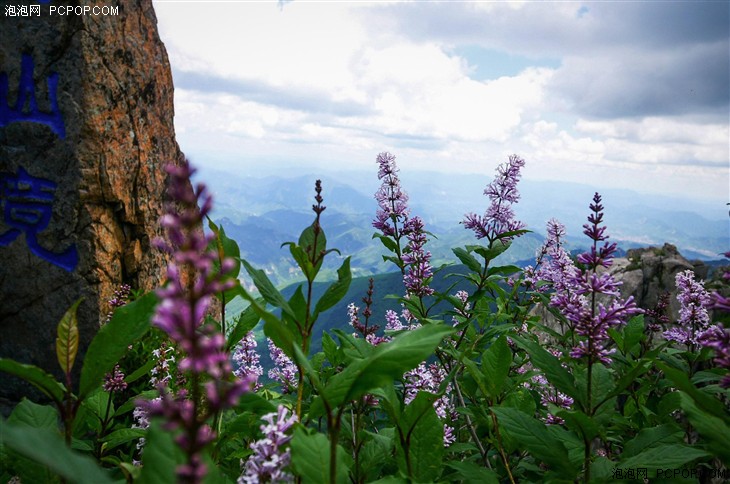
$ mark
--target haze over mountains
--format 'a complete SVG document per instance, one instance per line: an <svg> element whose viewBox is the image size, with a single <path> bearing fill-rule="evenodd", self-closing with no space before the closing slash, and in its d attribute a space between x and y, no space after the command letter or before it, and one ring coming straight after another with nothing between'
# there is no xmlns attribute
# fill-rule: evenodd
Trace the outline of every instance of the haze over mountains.
<svg viewBox="0 0 730 484"><path fill-rule="evenodd" d="M353 275L369 275L393 270L393 266L382 262L383 249L378 241L370 239L374 231L371 224L377 206L372 195L380 185L375 172L324 172L320 175L304 175L288 172L278 176L250 176L203 167L198 175L214 193L216 207L212 218L223 225L228 235L239 243L244 258L267 271L276 285L297 281L298 275L287 249L280 247L283 242L297 239L301 230L312 222L313 187L316 178L322 178L325 210L321 220L331 247L338 248L344 256L352 255ZM530 262L543 240L546 221L553 216L566 225L569 250L582 249L586 244L582 231L591 197L596 190L602 194L608 235L623 249L667 243L675 244L686 257L707 260L718 259L729 247L727 208L721 203L686 200L658 195L647 195L625 190L605 189L570 183L521 180L519 187L523 199L514 207L518 217L534 232L517 240L501 263ZM476 242L473 235L458 223L468 211L483 213L490 201L482 192L492 178L492 174L481 176L424 172L402 172L400 176L404 188L410 197L411 214L423 217L427 229L436 236L428 245L435 265L455 261L450 248ZM339 263L334 258L325 269L334 272Z"/></svg>

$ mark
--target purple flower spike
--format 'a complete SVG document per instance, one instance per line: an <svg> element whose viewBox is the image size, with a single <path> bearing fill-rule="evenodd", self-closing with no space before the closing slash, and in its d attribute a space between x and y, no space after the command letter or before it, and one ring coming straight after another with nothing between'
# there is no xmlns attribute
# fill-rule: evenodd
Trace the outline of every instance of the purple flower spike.
<svg viewBox="0 0 730 484"><path fill-rule="evenodd" d="M257 381L263 374L263 369L260 363L260 356L256 350L257 344L253 331L251 331L238 343L233 353L232 358L237 367L234 371L234 374L243 381L252 382L254 391L259 389L262 385Z"/></svg>
<svg viewBox="0 0 730 484"><path fill-rule="evenodd" d="M166 332L182 352L183 356L178 365L178 370L188 373L193 393L192 399L184 389L175 394L161 386L161 398L147 403L148 415L162 415L166 420L166 428L183 430L175 439L186 455L187 463L177 469L179 482L199 483L206 473L201 454L206 445L214 439L214 434L205 421L216 412L234 404L238 397L250 388L251 381L232 380L232 369L225 348L225 337L211 324L202 324L210 302L215 294L232 287L235 281L225 275L233 265L225 261L221 265L221 273L216 273L213 266L219 254L207 249L214 235L204 235L201 228L205 217L212 208L212 199L202 183L191 191L190 178L194 171L186 160L181 166L169 165L165 168L170 176L168 191L170 202L160 223L167 229L169 241L157 240L155 245L172 256L167 270L168 284L157 292L161 300L152 322ZM202 393L208 398L204 409L199 397Z"/></svg>
<svg viewBox="0 0 730 484"><path fill-rule="evenodd" d="M268 374L269 378L280 382L282 388L282 392L286 394L296 391L298 384L298 371L292 360L279 348L269 338L268 346L271 358L275 364L275 368L269 370Z"/></svg>
<svg viewBox="0 0 730 484"><path fill-rule="evenodd" d="M374 195L379 207L376 213L376 217L372 224L374 228L381 231L384 236L393 236L397 238L409 216L409 210L407 205L408 197L401 187L395 160L395 156L387 152L382 152L377 157L377 163L379 164L378 179L383 181L381 186Z"/></svg>
<svg viewBox="0 0 730 484"><path fill-rule="evenodd" d="M409 243L402 257L403 262L408 266L406 274L404 276L404 282L408 295L413 295L420 298L429 295L433 294L434 290L428 286L433 275L433 271L430 265L431 253L422 249L427 241L424 229L424 224L420 217L414 217L406 223Z"/></svg>
<svg viewBox="0 0 730 484"><path fill-rule="evenodd" d="M604 364L611 364L610 355L616 350L607 350L606 345L609 339L608 329L624 324L631 316L644 312L636 306L632 296L625 300L620 300L618 289L620 285L609 272L598 272L600 268L609 268L617 245L605 242L608 238L605 227L600 225L603 220L603 208L600 195L596 192L590 205L591 213L588 218L589 224L584 225L584 233L594 241L590 250L578 256L578 260L584 265L586 269L580 270L573 265L565 252L555 251L552 254L555 264L551 266L548 273L555 290L551 298L551 305L559 309L571 324L577 334L584 338L571 350L570 356L574 358L586 358L591 362L599 361ZM603 295L602 300L609 298L609 304L595 302L599 295ZM564 233L553 224L555 234ZM599 241L604 244L599 247Z"/></svg>
<svg viewBox="0 0 730 484"><path fill-rule="evenodd" d="M679 319L676 326L664 332L664 337L668 340L687 345L694 345L699 343L698 336L709 327L710 321L707 309L712 303L712 299L709 293L705 290L703 282L695 280L693 271L687 270L676 274L675 280L678 291L677 299L680 303Z"/></svg>
<svg viewBox="0 0 730 484"><path fill-rule="evenodd" d="M127 388L127 383L124 381L125 377L124 373L120 369L118 363L114 368L112 373L106 373L105 380L103 386L104 391L112 393L119 393L123 391Z"/></svg>
<svg viewBox="0 0 730 484"><path fill-rule="evenodd" d="M710 327L698 336L698 342L703 346L711 348L715 350L715 357L714 362L720 367L730 371L730 329L724 327L719 323ZM720 385L724 388L730 388L730 373L727 373L721 381Z"/></svg>
<svg viewBox="0 0 730 484"><path fill-rule="evenodd" d="M502 234L519 230L524 228L525 224L514 219L515 215L511 205L517 203L520 197L517 187L520 177L520 169L525 166L525 161L517 155L511 155L508 162L497 167L497 175L484 191L484 194L488 196L491 202L490 206L482 216L473 213L467 214L462 222L467 229L473 230L478 239L486 238L491 243L497 240L508 241L514 237L503 237Z"/></svg>

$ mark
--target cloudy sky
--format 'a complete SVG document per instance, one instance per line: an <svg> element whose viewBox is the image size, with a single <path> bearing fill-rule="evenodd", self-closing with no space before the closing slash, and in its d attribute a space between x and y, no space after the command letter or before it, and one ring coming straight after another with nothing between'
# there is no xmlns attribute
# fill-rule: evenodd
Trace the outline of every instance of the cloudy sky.
<svg viewBox="0 0 730 484"><path fill-rule="evenodd" d="M315 172L321 166L340 169L372 168L378 151L392 151L403 171L419 169L491 175L496 165L513 152L526 158L525 179L561 180L668 194L730 202L730 1L594 1L392 2L358 1L227 2L154 0L160 33L169 53L175 83L176 131L183 150L199 165L239 167L242 172L257 174L279 169L284 173L295 167Z"/></svg>

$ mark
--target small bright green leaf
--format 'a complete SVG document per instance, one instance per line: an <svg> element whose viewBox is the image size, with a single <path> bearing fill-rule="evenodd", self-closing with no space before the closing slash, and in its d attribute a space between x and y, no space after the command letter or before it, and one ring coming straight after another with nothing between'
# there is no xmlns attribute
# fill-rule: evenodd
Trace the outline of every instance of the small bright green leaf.
<svg viewBox="0 0 730 484"><path fill-rule="evenodd" d="M94 460L69 449L57 431L44 428L34 428L19 424L13 424L0 419L0 443L29 458L48 467L69 482L85 484L104 484L113 482L107 472L100 468Z"/></svg>
<svg viewBox="0 0 730 484"><path fill-rule="evenodd" d="M242 259L241 261L249 275L251 276L256 287L265 301L271 305L282 309L283 313L295 320L295 315L284 297L275 287L271 282L266 274L263 270L257 269L250 265L246 260Z"/></svg>
<svg viewBox="0 0 730 484"><path fill-rule="evenodd" d="M65 386L61 383L55 380L53 376L43 370L35 365L23 364L10 359L0 358L0 370L23 379L32 384L46 395L57 403L62 403L66 390Z"/></svg>
<svg viewBox="0 0 730 484"><path fill-rule="evenodd" d="M226 347L228 352L232 351L235 346L251 331L254 329L260 320L260 318L253 305L249 305L245 310L236 317L233 328L230 335L229 335Z"/></svg>
<svg viewBox="0 0 730 484"><path fill-rule="evenodd" d="M341 266L337 271L337 280L330 285L320 299L316 303L313 319L317 320L317 316L321 313L332 307L342 299L347 293L352 279L350 267L350 257L346 257Z"/></svg>
<svg viewBox="0 0 730 484"><path fill-rule="evenodd" d="M79 344L79 333L77 319L77 311L79 306L83 299L80 298L69 308L61 319L57 327L56 349L56 353L59 364L64 374L69 375L73 367L78 350Z"/></svg>
<svg viewBox="0 0 730 484"><path fill-rule="evenodd" d="M150 329L150 322L158 301L154 293L148 293L140 298L121 307L117 308L110 322L102 327L91 342L85 356L81 373L81 379L79 393L79 398L82 399L89 395L93 390L101 386L104 375L112 370L126 352L129 346L144 335Z"/></svg>
<svg viewBox="0 0 730 484"><path fill-rule="evenodd" d="M588 440L591 440L599 434L599 429L594 420L581 411L570 411L564 410L558 412L557 415L565 420L565 424L568 429L573 430L576 434L581 436Z"/></svg>

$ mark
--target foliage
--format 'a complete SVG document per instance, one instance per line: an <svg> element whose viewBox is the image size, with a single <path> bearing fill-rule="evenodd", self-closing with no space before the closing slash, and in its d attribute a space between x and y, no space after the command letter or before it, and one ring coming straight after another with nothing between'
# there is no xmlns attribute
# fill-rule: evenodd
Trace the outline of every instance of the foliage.
<svg viewBox="0 0 730 484"><path fill-rule="evenodd" d="M72 381L71 370L78 361L77 301L58 323L56 351L66 381L58 382L44 369L0 358L0 369L29 381L52 403L19 402L8 419L0 421L0 480L17 476L28 482L175 482L177 469L190 457L178 445L185 435L162 416L144 416L142 401L176 395L179 401L195 400L200 428L211 428L210 443L199 449L206 482L436 482L606 482L615 478L617 469L642 469L651 480L668 470L685 470L702 482L714 472L726 476L730 460L726 328L714 325L685 345L660 336L669 322L659 309L642 314L627 301L621 302L605 270L614 247L606 243L599 195L594 196L586 232L593 242L591 251L571 260L561 249L561 227L555 223L534 267L498 266L493 261L526 232L509 207L520 199L516 189L522 160L513 156L488 186L490 208L482 215L468 214L463 225L476 233L479 242L453 249L453 265L432 269L427 249L431 235L418 216L411 216L392 155L381 154L375 237L398 276L379 276L356 288L363 294L362 308L345 298L352 285L364 283L353 279L350 260L328 245L323 186L316 182L313 220L296 240L282 244L305 278L301 284L283 291L273 285L266 272L240 256L242 252L222 228L208 221L211 280L226 279L216 293L221 311L200 321L199 336L214 329L225 334L224 350L231 354L257 326L278 347L296 373L290 389L275 381L259 382L230 405L209 411L214 396L176 364L191 356L151 324L159 298L150 292L118 308L94 338L83 359L79 383ZM238 295L248 302L247 308L226 328L226 306ZM326 258L339 260L335 279L321 281ZM352 325L353 333L320 322L333 314ZM711 308L712 297L693 298L695 313ZM684 284L700 294L704 289L686 273ZM388 303L373 312L374 296Z"/></svg>

